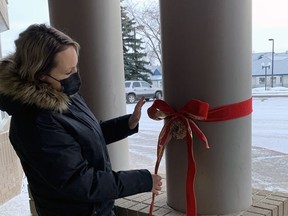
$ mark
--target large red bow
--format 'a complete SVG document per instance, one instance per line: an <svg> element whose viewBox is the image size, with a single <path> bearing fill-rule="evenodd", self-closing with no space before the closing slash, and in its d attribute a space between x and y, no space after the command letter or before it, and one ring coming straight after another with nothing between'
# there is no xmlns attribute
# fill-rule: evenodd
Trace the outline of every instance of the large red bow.
<svg viewBox="0 0 288 216"><path fill-rule="evenodd" d="M158 137L157 154L157 159L155 167L155 174L157 174L158 170L164 151L166 145L171 139L173 137L177 139L181 139L186 138L188 157L188 166L186 182L186 202L187 206L186 213L187 216L197 216L195 193L194 195L194 182L196 170L195 161L193 155L193 133L195 133L198 138L205 143L207 150L209 147L208 142L204 134L195 123L195 121L205 121L209 122L214 121L222 121L246 116L252 112L252 98L242 102L219 107L209 110L209 104L198 100L191 100L182 108L178 111L176 111L172 108L163 100L155 100L151 107L147 110L149 117L155 120L161 120L165 119L166 121ZM149 215L152 216L155 195L153 193L150 208Z"/></svg>

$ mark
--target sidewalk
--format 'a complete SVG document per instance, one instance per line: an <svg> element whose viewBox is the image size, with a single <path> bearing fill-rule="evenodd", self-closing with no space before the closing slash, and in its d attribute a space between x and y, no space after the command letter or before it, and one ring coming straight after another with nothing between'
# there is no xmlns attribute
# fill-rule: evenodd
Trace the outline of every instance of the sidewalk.
<svg viewBox="0 0 288 216"><path fill-rule="evenodd" d="M267 87L265 91L265 88L263 87L259 88L256 88L252 89L252 96L255 97L288 97L288 88L282 87L275 87L273 88Z"/></svg>

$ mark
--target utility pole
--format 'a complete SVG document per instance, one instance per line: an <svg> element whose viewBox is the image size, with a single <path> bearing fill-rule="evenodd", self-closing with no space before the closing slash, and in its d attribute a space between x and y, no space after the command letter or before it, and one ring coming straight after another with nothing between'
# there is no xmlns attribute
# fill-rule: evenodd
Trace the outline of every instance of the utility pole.
<svg viewBox="0 0 288 216"><path fill-rule="evenodd" d="M271 82L271 86L273 89L274 77L274 39L269 39L269 41L272 41L272 73Z"/></svg>
<svg viewBox="0 0 288 216"><path fill-rule="evenodd" d="M262 71L264 68L265 72L265 90L266 92L267 84L267 69L270 69L270 65L271 64L267 65L262 64Z"/></svg>

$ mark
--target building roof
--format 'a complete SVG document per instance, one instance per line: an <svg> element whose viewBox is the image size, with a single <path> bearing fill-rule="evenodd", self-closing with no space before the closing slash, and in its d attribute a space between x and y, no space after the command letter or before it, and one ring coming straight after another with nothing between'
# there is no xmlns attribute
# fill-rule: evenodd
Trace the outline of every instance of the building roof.
<svg viewBox="0 0 288 216"><path fill-rule="evenodd" d="M155 69L155 71L153 73L154 76L161 75L161 72L157 69Z"/></svg>
<svg viewBox="0 0 288 216"><path fill-rule="evenodd" d="M270 68L267 68L267 75L268 75L272 74L272 56L271 52L269 53L253 53L252 56L252 76L260 76L265 75L265 69L261 66L266 66L270 65ZM274 56L274 61L273 74L275 75L288 75L288 52L284 53L275 53Z"/></svg>
<svg viewBox="0 0 288 216"><path fill-rule="evenodd" d="M149 68L147 69L150 69L153 75L161 75L162 73L162 69L160 65L152 65L147 67Z"/></svg>

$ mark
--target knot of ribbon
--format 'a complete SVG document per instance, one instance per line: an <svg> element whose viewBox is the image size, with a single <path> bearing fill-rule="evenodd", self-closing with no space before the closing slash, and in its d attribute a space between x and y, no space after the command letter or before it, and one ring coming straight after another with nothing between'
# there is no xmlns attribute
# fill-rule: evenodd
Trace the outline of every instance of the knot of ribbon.
<svg viewBox="0 0 288 216"><path fill-rule="evenodd" d="M241 102L210 109L208 103L193 99L190 101L183 107L176 111L163 100L155 100L152 105L147 111L149 117L154 120L165 120L164 125L159 134L157 148L157 158L154 171L156 175L167 143L169 143L172 138L179 139L186 139L187 148L188 164L186 182L186 216L197 216L196 205L196 201L194 189L194 183L196 170L196 166L193 154L193 134L195 134L205 145L208 150L209 146L207 138L195 122L196 121L212 122L228 120L241 117L248 115L252 112L252 98L249 99ZM155 197L153 193L149 213L149 215L152 216Z"/></svg>

